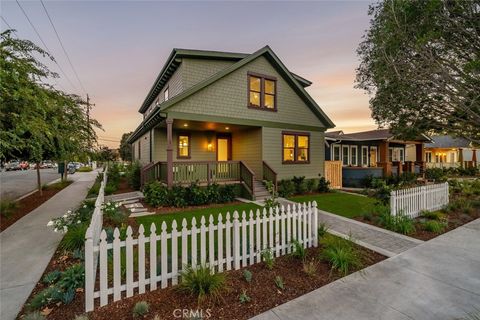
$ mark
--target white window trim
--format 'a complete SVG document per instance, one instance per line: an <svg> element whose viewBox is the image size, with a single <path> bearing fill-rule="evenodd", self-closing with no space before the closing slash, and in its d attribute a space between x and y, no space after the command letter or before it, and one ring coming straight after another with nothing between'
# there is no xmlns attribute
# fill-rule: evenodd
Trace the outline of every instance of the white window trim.
<svg viewBox="0 0 480 320"><path fill-rule="evenodd" d="M389 147L388 150L387 158L387 162L393 162L394 160L394 149L393 147ZM390 158L390 151L392 155Z"/></svg>
<svg viewBox="0 0 480 320"><path fill-rule="evenodd" d="M368 167L369 165L369 147L367 146L362 146L361 149L362 150L361 153L361 163L363 167ZM366 163L364 163L363 158L363 151L366 150Z"/></svg>
<svg viewBox="0 0 480 320"><path fill-rule="evenodd" d="M405 149L403 148L398 148L399 154L399 161L403 163L404 161L405 163Z"/></svg>
<svg viewBox="0 0 480 320"><path fill-rule="evenodd" d="M332 145L331 154L331 160L334 161L342 161L341 145L335 144ZM335 160L335 148L338 148L339 150L339 160Z"/></svg>
<svg viewBox="0 0 480 320"><path fill-rule="evenodd" d="M357 166L358 164L358 147L356 146L350 146L350 164L353 166ZM353 163L353 154L352 150L355 149L355 155L356 155L355 159L355 163Z"/></svg>
<svg viewBox="0 0 480 320"><path fill-rule="evenodd" d="M341 148L342 152L341 154L342 156L342 165L346 166L350 165L350 146L348 145L342 145L342 150ZM344 149L347 149L348 153L347 158L347 163L344 163Z"/></svg>

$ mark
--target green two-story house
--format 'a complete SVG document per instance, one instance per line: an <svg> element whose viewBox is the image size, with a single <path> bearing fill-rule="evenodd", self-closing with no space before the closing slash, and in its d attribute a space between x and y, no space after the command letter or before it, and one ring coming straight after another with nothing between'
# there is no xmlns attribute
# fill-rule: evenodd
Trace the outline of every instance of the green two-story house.
<svg viewBox="0 0 480 320"><path fill-rule="evenodd" d="M251 54L209 51L174 49L138 111L143 114L143 120L129 139L135 160L143 164L142 177L144 182L156 179L170 186L178 183L185 184L196 181L201 184L218 183L240 183L253 198L263 197L265 191L261 183L262 179L275 182L279 179L301 176L316 178L324 171L324 131L335 126L305 90L311 82L289 71L272 50L267 46Z"/></svg>

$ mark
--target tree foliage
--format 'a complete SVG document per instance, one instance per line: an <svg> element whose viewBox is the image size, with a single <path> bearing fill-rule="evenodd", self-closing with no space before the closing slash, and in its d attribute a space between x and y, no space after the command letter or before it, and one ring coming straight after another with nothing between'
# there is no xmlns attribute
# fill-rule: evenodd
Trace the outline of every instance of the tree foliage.
<svg viewBox="0 0 480 320"><path fill-rule="evenodd" d="M133 132L128 132L130 133L124 133L122 136L120 143L120 150L119 148L120 157L121 157L123 161L131 161L132 159L132 150L131 146L127 141Z"/></svg>
<svg viewBox="0 0 480 320"><path fill-rule="evenodd" d="M357 87L364 89L373 96L370 101L372 116L380 126L390 126L395 133L406 138L411 138L421 133L446 133L480 143L480 0L421 0L417 1L401 0L387 0L370 6L369 13L372 17L370 27L357 51L361 60L357 73Z"/></svg>

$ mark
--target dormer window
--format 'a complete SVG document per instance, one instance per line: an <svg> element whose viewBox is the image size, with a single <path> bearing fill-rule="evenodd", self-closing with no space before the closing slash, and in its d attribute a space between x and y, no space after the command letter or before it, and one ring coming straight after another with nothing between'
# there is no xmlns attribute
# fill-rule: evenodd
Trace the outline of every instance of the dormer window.
<svg viewBox="0 0 480 320"><path fill-rule="evenodd" d="M248 73L248 107L255 108L272 111L276 111L276 78L268 76L256 74L257 73Z"/></svg>
<svg viewBox="0 0 480 320"><path fill-rule="evenodd" d="M169 88L167 87L164 92L164 101L167 101L169 98Z"/></svg>

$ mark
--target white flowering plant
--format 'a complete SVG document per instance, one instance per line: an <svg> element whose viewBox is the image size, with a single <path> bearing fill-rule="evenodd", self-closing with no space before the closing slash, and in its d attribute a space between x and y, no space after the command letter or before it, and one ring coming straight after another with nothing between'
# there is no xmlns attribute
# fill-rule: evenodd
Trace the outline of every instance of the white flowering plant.
<svg viewBox="0 0 480 320"><path fill-rule="evenodd" d="M104 215L109 216L109 217L114 216L118 214L121 203L117 202L106 202L108 203L104 203L102 208Z"/></svg>
<svg viewBox="0 0 480 320"><path fill-rule="evenodd" d="M85 222L90 220L94 209L94 203L89 201L85 201L79 208L73 211L69 210L63 215L59 217L54 218L47 223L47 226L52 228L54 232L59 232L66 233L70 227L81 224Z"/></svg>

